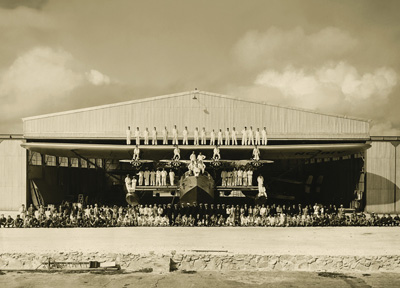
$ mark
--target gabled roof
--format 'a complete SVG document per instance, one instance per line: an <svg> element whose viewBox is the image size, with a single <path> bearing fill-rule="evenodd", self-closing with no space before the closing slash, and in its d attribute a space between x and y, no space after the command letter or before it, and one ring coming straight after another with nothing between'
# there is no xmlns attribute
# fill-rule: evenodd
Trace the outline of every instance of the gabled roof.
<svg viewBox="0 0 400 288"><path fill-rule="evenodd" d="M309 110L282 106L233 97L209 92L195 90L185 92L122 102L31 117L23 118L24 138L78 139L122 139L126 137L126 130L128 126L137 127L142 131L148 128L156 127L159 132L165 127L170 130L175 124L181 133L185 126L189 131L189 137L192 137L196 127L204 127L207 132L237 128L238 133L246 126L262 129L266 128L271 139L363 139L369 138L369 121L345 116L326 114Z"/></svg>
<svg viewBox="0 0 400 288"><path fill-rule="evenodd" d="M269 106L283 108L291 110L317 114L319 115L330 116L347 119L361 121L370 122L370 119L365 119L336 114L324 113L309 109L299 108L294 107L268 103L263 101L257 101L236 97L215 93L198 90L189 91L171 94L149 97L126 101L84 108L77 109L34 116L22 118L23 121L43 118L62 115L70 114L80 112L90 111L128 105L154 101L171 98L185 96L193 96L199 94L201 94L219 98L234 100L243 102Z"/></svg>

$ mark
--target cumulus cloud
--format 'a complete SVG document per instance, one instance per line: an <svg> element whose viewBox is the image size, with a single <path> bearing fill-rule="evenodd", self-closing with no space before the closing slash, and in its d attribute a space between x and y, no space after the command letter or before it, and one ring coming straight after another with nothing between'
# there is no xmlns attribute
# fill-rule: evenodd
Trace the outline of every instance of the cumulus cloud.
<svg viewBox="0 0 400 288"><path fill-rule="evenodd" d="M267 69L257 76L254 84L276 88L287 98L294 101L303 107L312 109L319 108L324 104L328 97L335 97L350 103L356 103L360 101L369 99L380 100L385 100L393 89L397 84L397 73L392 69L387 67L383 67L376 69L372 72L361 74L355 67L344 62L326 65L316 69L297 69L291 66L288 67L282 71ZM340 113L341 108L337 107Z"/></svg>
<svg viewBox="0 0 400 288"><path fill-rule="evenodd" d="M111 78L96 70L91 70L85 74L84 67L69 53L61 49L57 50L47 47L36 47L19 56L9 67L0 74L0 98L2 104L0 108L0 117L5 120L17 117L26 117L35 114L39 111L48 110L59 111L65 101L68 101L68 97L76 88L87 85L94 85L96 86L109 83Z"/></svg>
<svg viewBox="0 0 400 288"><path fill-rule="evenodd" d="M389 136L400 135L400 129L393 127L393 124L389 121L374 121L370 130L370 134L372 135L383 136Z"/></svg>
<svg viewBox="0 0 400 288"><path fill-rule="evenodd" d="M233 52L235 57L244 68L253 69L267 65L277 66L295 64L304 65L302 64L319 63L322 61L336 60L352 50L358 45L358 40L345 31L334 27L328 27L316 32L307 34L300 26L290 30L285 30L275 27L270 27L266 32L254 31L249 31L238 41L234 47Z"/></svg>
<svg viewBox="0 0 400 288"><path fill-rule="evenodd" d="M38 47L29 51L17 58L5 72L0 76L0 96L4 101L6 106L22 108L23 113L44 104L46 100L52 101L57 98L66 94L81 84L84 80L82 76L71 68L75 63L71 54L61 50L56 51L47 47Z"/></svg>
<svg viewBox="0 0 400 288"><path fill-rule="evenodd" d="M93 69L88 72L85 73L87 80L94 85L98 86L102 85L106 85L110 84L110 78L107 76L96 70Z"/></svg>

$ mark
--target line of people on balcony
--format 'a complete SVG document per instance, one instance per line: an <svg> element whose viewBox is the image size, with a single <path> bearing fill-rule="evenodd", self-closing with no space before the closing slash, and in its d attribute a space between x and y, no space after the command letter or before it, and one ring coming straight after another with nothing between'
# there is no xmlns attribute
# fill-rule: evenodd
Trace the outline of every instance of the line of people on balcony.
<svg viewBox="0 0 400 288"><path fill-rule="evenodd" d="M226 171L226 170L221 171L221 185L224 186L252 186L253 184L253 170L249 169L247 170L239 168L240 169L234 169L230 171Z"/></svg>
<svg viewBox="0 0 400 288"><path fill-rule="evenodd" d="M134 192L137 186L166 186L170 185L172 186L176 185L175 180L175 173L171 168L168 172L164 167L163 169L149 170L148 169L144 170L140 170L137 174L131 177L129 173L125 178L125 184L128 191L133 190Z"/></svg>
<svg viewBox="0 0 400 288"><path fill-rule="evenodd" d="M155 126L150 133L148 126L142 132L138 126L133 132L129 125L126 131L126 144L131 146L131 139L135 139L135 145L158 145L161 139L163 145L168 145L168 141L172 139L172 145L189 145L189 138L193 140L193 145L238 145L238 139L241 135L241 145L267 145L268 142L266 126L261 130L257 128L253 130L252 126L243 128L240 132L234 127L230 130L228 127L224 132L220 129L207 132L204 126L201 131L197 126L191 135L186 125L180 134L177 127L175 124L171 132L165 126L161 133L161 138ZM181 138L181 143L179 143L179 138Z"/></svg>

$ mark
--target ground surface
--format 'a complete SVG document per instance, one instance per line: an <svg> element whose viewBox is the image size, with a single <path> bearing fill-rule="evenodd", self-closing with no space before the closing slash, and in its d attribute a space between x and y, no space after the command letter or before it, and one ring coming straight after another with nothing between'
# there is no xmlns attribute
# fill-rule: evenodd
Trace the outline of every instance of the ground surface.
<svg viewBox="0 0 400 288"><path fill-rule="evenodd" d="M264 255L329 255L336 256L340 255L363 256L400 255L400 227L288 227L282 228L246 227L191 227L129 227L125 228L84 228L64 229L51 228L19 229L15 228L7 229L0 229L0 253L25 253L70 252L135 253L144 253L169 254L173 251L183 253L195 250L223 250L229 253Z"/></svg>
<svg viewBox="0 0 400 288"><path fill-rule="evenodd" d="M84 273L80 274L42 273L19 273L13 272L0 275L0 287L5 287L9 288L20 287L40 288L51 287L67 288L72 287L119 287L123 288L158 287L172 287L176 288L199 287L211 287L220 288L227 287L231 288L240 287L277 287L281 288L286 287L322 287L327 288L332 287L336 288L341 287L400 287L400 278L398 274L383 273L359 274L320 273L300 272L199 272L190 274L186 273L177 272L166 274L140 273L107 275Z"/></svg>

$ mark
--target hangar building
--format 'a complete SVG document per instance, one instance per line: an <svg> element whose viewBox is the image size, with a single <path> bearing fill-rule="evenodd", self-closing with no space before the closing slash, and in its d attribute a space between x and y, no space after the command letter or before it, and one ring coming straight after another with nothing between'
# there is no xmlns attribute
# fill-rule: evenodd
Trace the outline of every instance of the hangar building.
<svg viewBox="0 0 400 288"><path fill-rule="evenodd" d="M17 210L22 203L29 204L35 199L35 190L40 191L45 204L58 204L65 200L76 202L80 194L90 201L100 201L112 204L121 200L121 185L126 174L132 168L119 160L131 158L134 145L126 145L126 130L129 125L133 131L137 127L142 131L155 127L159 132L166 127L170 132L175 124L181 141L184 126L189 130L189 146L182 147L182 158L188 159L191 151L202 151L209 159L212 154L212 145L192 145L193 131L204 127L207 132L236 128L239 133L245 126L262 129L266 127L268 134L268 145L260 147L260 157L274 162L259 169L266 180L269 192L276 197L274 201L312 202L342 204L346 207L363 209L368 212L391 213L400 213L400 194L398 186L400 175L399 137L371 137L369 133L369 121L345 116L324 114L302 109L286 107L251 101L218 94L195 90L186 92L31 117L23 118L23 135L0 135L0 175L4 176L0 181L0 210ZM153 147L140 144L143 159L157 160L171 158L173 147L170 142L166 146L159 142ZM222 145L221 158L234 160L249 159L253 148L241 145L226 147ZM154 194L147 201L156 201ZM219 170L214 175L218 183Z"/></svg>

